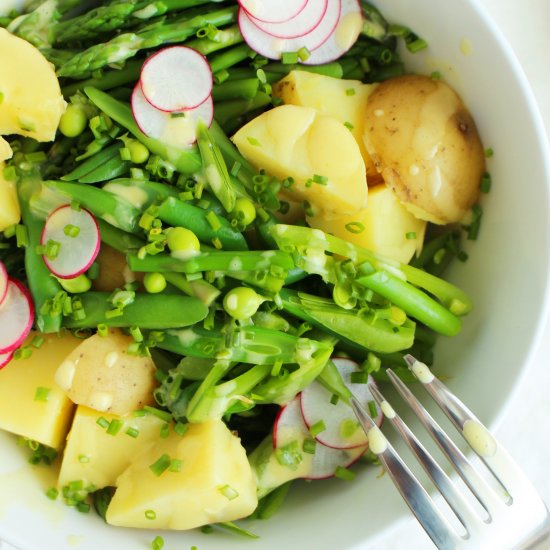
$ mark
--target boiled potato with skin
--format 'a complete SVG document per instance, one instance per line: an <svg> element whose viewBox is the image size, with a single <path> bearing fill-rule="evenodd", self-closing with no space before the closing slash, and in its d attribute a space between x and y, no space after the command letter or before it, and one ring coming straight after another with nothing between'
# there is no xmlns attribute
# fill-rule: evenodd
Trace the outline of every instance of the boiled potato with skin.
<svg viewBox="0 0 550 550"><path fill-rule="evenodd" d="M127 527L185 530L212 523L231 521L250 515L257 506L256 483L244 449L238 439L220 419L197 424L191 424L183 437L171 430L169 436L138 455L125 472L118 478L116 491L107 510L106 519L109 524ZM178 461L179 468L167 468L158 475L149 468L162 457L170 461Z"/></svg>
<svg viewBox="0 0 550 550"><path fill-rule="evenodd" d="M57 484L62 487L74 481L83 481L85 486L93 484L97 489L108 486L115 486L117 478L130 464L136 455L159 440L161 427L166 423L153 414L137 415L132 413L122 416L102 413L84 406L78 406L75 413L64 451ZM121 422L120 430L114 435L109 434L106 429L98 424L99 418L104 418L106 422Z"/></svg>
<svg viewBox="0 0 550 550"><path fill-rule="evenodd" d="M133 337L123 334L119 329L109 329L107 335L96 334L83 341L60 365L55 374L55 381L67 394L74 403L87 406L98 411L121 415L127 414L153 403L152 392L156 385L154 364L150 358L128 354L128 346L134 342Z"/></svg>
<svg viewBox="0 0 550 550"><path fill-rule="evenodd" d="M3 231L10 226L19 222L21 218L20 209L16 191L15 182L6 180L4 176L4 163L0 162L0 231Z"/></svg>
<svg viewBox="0 0 550 550"><path fill-rule="evenodd" d="M348 129L335 119L321 115L312 108L292 105L282 105L266 112L253 119L234 135L233 140L243 156L257 168L281 179L292 177L294 182L288 192L294 201L306 201L324 210L341 213L355 213L366 204L367 192L365 165L358 146Z"/></svg>
<svg viewBox="0 0 550 550"><path fill-rule="evenodd" d="M313 73L306 71L294 70L273 86L273 95L282 99L283 103L314 108L320 114L332 117L348 127L359 146L366 168L367 182L379 181L381 178L374 164L363 143L363 135L368 97L375 86L355 80L346 80Z"/></svg>
<svg viewBox="0 0 550 550"><path fill-rule="evenodd" d="M334 235L354 244L402 263L408 263L416 253L421 250L424 238L427 222L417 218L408 211L398 200L393 192L382 184L369 188L368 206L357 214L340 216L330 216L321 211L306 219L310 226Z"/></svg>
<svg viewBox="0 0 550 550"><path fill-rule="evenodd" d="M143 273L135 273L130 270L125 255L103 242L96 260L99 266L99 276L91 282L94 290L107 292L111 292L118 288L122 288L125 284L136 281L143 281Z"/></svg>
<svg viewBox="0 0 550 550"><path fill-rule="evenodd" d="M75 406L53 380L56 370L67 354L77 348L82 341L68 332L57 334L43 334L31 332L24 344L32 351L30 357L14 359L0 370L0 428L57 449L63 444L71 422ZM39 348L30 345L36 336L44 340Z"/></svg>
<svg viewBox="0 0 550 550"><path fill-rule="evenodd" d="M0 91L2 99L0 106L0 135L18 134L41 141L53 141L60 119L66 107L54 69L40 51L28 42L0 28L0 51L3 52L0 67Z"/></svg>
<svg viewBox="0 0 550 550"><path fill-rule="evenodd" d="M392 189L405 207L417 217L438 224L444 224L461 221L478 199L480 180L486 168L483 147L474 121L461 99L451 87L441 81L418 75L409 75L391 79L379 84L369 97L364 134L365 145L387 185Z"/></svg>

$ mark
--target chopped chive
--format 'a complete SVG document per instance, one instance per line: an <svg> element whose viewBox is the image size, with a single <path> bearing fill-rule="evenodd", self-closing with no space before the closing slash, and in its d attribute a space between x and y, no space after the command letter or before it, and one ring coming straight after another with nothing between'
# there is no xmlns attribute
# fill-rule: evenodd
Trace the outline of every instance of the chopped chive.
<svg viewBox="0 0 550 550"><path fill-rule="evenodd" d="M417 236L416 232L412 231L411 232L407 232L406 235L405 234L407 240L413 240L417 238Z"/></svg>
<svg viewBox="0 0 550 550"><path fill-rule="evenodd" d="M212 526L210 525L205 525L201 527L201 532L204 534L210 534L214 532L214 530Z"/></svg>
<svg viewBox="0 0 550 550"><path fill-rule="evenodd" d="M330 402L332 405L336 405L339 401L339 396L337 394L333 394L331 397Z"/></svg>
<svg viewBox="0 0 550 550"><path fill-rule="evenodd" d="M46 491L46 495L49 499L54 500L56 500L59 494L58 488L52 487Z"/></svg>
<svg viewBox="0 0 550 550"><path fill-rule="evenodd" d="M78 236L80 232L80 227L71 224L67 224L64 228L64 233L66 236L74 238Z"/></svg>
<svg viewBox="0 0 550 550"><path fill-rule="evenodd" d="M113 419L110 423L106 431L107 434L112 435L117 435L120 430L124 424L122 420L118 419Z"/></svg>
<svg viewBox="0 0 550 550"><path fill-rule="evenodd" d="M219 237L216 237L211 240L211 241L214 247L219 250L223 248L223 244L220 239Z"/></svg>
<svg viewBox="0 0 550 550"><path fill-rule="evenodd" d="M139 429L131 427L129 427L126 431L125 433L131 437L133 438L137 438L139 435Z"/></svg>
<svg viewBox="0 0 550 550"><path fill-rule="evenodd" d="M80 454L78 457L78 459L79 463L84 464L88 463L90 462L90 458L88 455Z"/></svg>
<svg viewBox="0 0 550 550"><path fill-rule="evenodd" d="M326 425L322 419L311 426L309 429L310 434L314 437L315 437L321 433L326 429Z"/></svg>
<svg viewBox="0 0 550 550"><path fill-rule="evenodd" d="M15 351L14 355L14 359L18 360L19 359L25 359L29 358L32 354L32 350L27 346L23 346Z"/></svg>
<svg viewBox="0 0 550 550"><path fill-rule="evenodd" d="M287 444L283 446L276 449L275 454L276 459L280 465L285 466L293 470L296 470L303 459L298 441L294 440Z"/></svg>
<svg viewBox="0 0 550 550"><path fill-rule="evenodd" d="M235 161L230 171L230 173L233 177L237 177L242 165L241 164L239 161Z"/></svg>
<svg viewBox="0 0 550 550"><path fill-rule="evenodd" d="M349 121L345 121L344 124L344 126L350 130L350 131L354 129L354 125L350 122Z"/></svg>
<svg viewBox="0 0 550 550"><path fill-rule="evenodd" d="M313 182L322 185L327 185L328 181L328 178L325 176L315 174L313 177Z"/></svg>
<svg viewBox="0 0 550 550"><path fill-rule="evenodd" d="M340 467L342 466L337 466L334 476L347 481L352 481L355 477L356 473L352 471L345 468Z"/></svg>
<svg viewBox="0 0 550 550"><path fill-rule="evenodd" d="M143 410L150 414L151 414L162 420L166 422L170 422L172 418L172 417L170 413L151 406L145 406Z"/></svg>
<svg viewBox="0 0 550 550"><path fill-rule="evenodd" d="M71 209L78 212L81 211L80 203L78 201L74 200L72 200L70 204Z"/></svg>
<svg viewBox="0 0 550 550"><path fill-rule="evenodd" d="M150 510L146 510L144 514L146 519L151 520L155 520L156 518L156 513L154 510L148 509Z"/></svg>
<svg viewBox="0 0 550 550"><path fill-rule="evenodd" d="M170 465L168 469L171 472L175 473L179 473L180 472L182 468L183 462L181 459L172 459Z"/></svg>
<svg viewBox="0 0 550 550"><path fill-rule="evenodd" d="M26 226L19 224L18 223L15 227L16 244L18 248L27 247L29 243L28 233Z"/></svg>
<svg viewBox="0 0 550 550"><path fill-rule="evenodd" d="M167 422L163 424L160 429L160 437L164 439L168 438L169 434L170 424Z"/></svg>
<svg viewBox="0 0 550 550"><path fill-rule="evenodd" d="M99 417L96 422L98 425L104 429L106 429L108 428L110 424L108 420L107 419L103 417Z"/></svg>
<svg viewBox="0 0 550 550"><path fill-rule="evenodd" d="M305 438L303 444L302 449L304 453L311 454L315 454L316 448L316 441L315 439Z"/></svg>
<svg viewBox="0 0 550 550"><path fill-rule="evenodd" d="M90 509L90 505L89 503L83 502L81 501L76 504L76 509L81 513L89 513Z"/></svg>
<svg viewBox="0 0 550 550"><path fill-rule="evenodd" d="M483 193L487 193L490 191L492 183L492 179L490 173L486 172L482 175L482 176L480 184L480 191Z"/></svg>
<svg viewBox="0 0 550 550"><path fill-rule="evenodd" d="M376 408L376 403L374 400L370 400L368 403L369 414L371 417L372 418L376 418L378 415L377 406Z"/></svg>
<svg viewBox="0 0 550 550"><path fill-rule="evenodd" d="M160 536L156 536L153 540L151 544L152 550L162 550L164 546L164 539Z"/></svg>
<svg viewBox="0 0 550 550"><path fill-rule="evenodd" d="M424 39L418 38L415 40L411 41L406 44L407 49L412 53L416 53L428 47L428 44Z"/></svg>
<svg viewBox="0 0 550 550"><path fill-rule="evenodd" d="M365 229L365 226L361 223L357 221L352 221L354 222L350 222L345 225L346 230L354 234L358 234L362 233Z"/></svg>
<svg viewBox="0 0 550 550"><path fill-rule="evenodd" d="M131 335L136 342L143 342L144 338L139 327L138 326L134 326L129 329Z"/></svg>
<svg viewBox="0 0 550 550"><path fill-rule="evenodd" d="M42 336L36 335L32 340L30 344L33 348L38 349L40 349L44 343L46 341L45 340Z"/></svg>
<svg viewBox="0 0 550 550"><path fill-rule="evenodd" d="M356 92L355 88L349 88L345 90L346 96L353 96L357 93Z"/></svg>
<svg viewBox="0 0 550 550"><path fill-rule="evenodd" d="M50 388L41 387L37 387L34 398L35 401L40 401L47 402L49 398L50 390L51 392Z"/></svg>
<svg viewBox="0 0 550 550"><path fill-rule="evenodd" d="M189 427L187 423L179 422L177 422L174 427L174 430L179 436L183 436L187 431Z"/></svg>
<svg viewBox="0 0 550 550"><path fill-rule="evenodd" d="M206 218L209 223L211 227L214 231L218 231L221 227L221 223L218 217L213 210L212 210L207 213Z"/></svg>
<svg viewBox="0 0 550 550"><path fill-rule="evenodd" d="M170 467L171 461L169 455L163 454L158 460L149 466L150 470L158 477L163 473Z"/></svg>
<svg viewBox="0 0 550 550"><path fill-rule="evenodd" d="M440 72L440 71L435 70L437 71L433 71L430 76L432 80L439 80L443 77L442 76Z"/></svg>
<svg viewBox="0 0 550 550"><path fill-rule="evenodd" d="M131 161L132 156L129 148L124 147L119 150L119 152L121 160L126 161Z"/></svg>
<svg viewBox="0 0 550 550"><path fill-rule="evenodd" d="M57 258L61 245L62 244L58 242L51 239L49 239L46 244L45 253L48 259L52 260L56 258Z"/></svg>
<svg viewBox="0 0 550 550"><path fill-rule="evenodd" d="M255 146L259 146L261 145L258 139L255 138L251 136L250 136L246 138L248 139L247 140L251 145Z"/></svg>
<svg viewBox="0 0 550 550"><path fill-rule="evenodd" d="M484 152L484 156L487 158L489 158L493 157L494 153L494 150L491 148L486 148Z"/></svg>
<svg viewBox="0 0 550 550"><path fill-rule="evenodd" d="M361 371L357 371L359 372L354 372L350 374L350 379L352 383L361 384L366 384L368 381L368 373Z"/></svg>
<svg viewBox="0 0 550 550"><path fill-rule="evenodd" d="M298 52L283 52L281 58L282 63L286 65L287 64L297 64L299 60L299 56Z"/></svg>
<svg viewBox="0 0 550 550"><path fill-rule="evenodd" d="M102 323L97 326L97 330L98 334L102 337L106 337L108 334L108 327L106 324Z"/></svg>
<svg viewBox="0 0 550 550"><path fill-rule="evenodd" d="M233 500L239 496L239 493L233 488L229 485L225 485L223 486L218 488L219 492L229 500Z"/></svg>
<svg viewBox="0 0 550 550"><path fill-rule="evenodd" d="M441 248L435 252L433 256L433 261L436 265L440 265L444 258L446 254L446 250L443 248Z"/></svg>
<svg viewBox="0 0 550 550"><path fill-rule="evenodd" d="M171 118L182 118L186 117L186 113L183 111L179 111L175 112L171 112L170 115Z"/></svg>

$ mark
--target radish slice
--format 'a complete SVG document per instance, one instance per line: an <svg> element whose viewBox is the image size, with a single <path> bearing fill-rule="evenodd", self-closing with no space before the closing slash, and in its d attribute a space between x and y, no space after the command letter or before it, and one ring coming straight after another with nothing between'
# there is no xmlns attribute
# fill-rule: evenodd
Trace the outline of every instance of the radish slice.
<svg viewBox="0 0 550 550"><path fill-rule="evenodd" d="M13 358L14 352L12 351L13 352L3 353L5 354L0 354L0 369L1 369L7 365L11 360Z"/></svg>
<svg viewBox="0 0 550 550"><path fill-rule="evenodd" d="M340 17L341 0L330 0L327 5L327 9L323 17L317 26L310 32L300 37L288 39L283 39L275 37L259 28L247 14L244 10L240 10L238 20L241 33L249 47L261 55L273 59L280 59L283 52L296 52L305 47L310 52L320 46L329 39L337 25Z"/></svg>
<svg viewBox="0 0 550 550"><path fill-rule="evenodd" d="M293 38L300 37L314 30L321 21L327 9L328 4L328 0L309 0L304 8L298 15L287 21L280 23L269 23L250 17L253 23L265 32L279 38Z"/></svg>
<svg viewBox="0 0 550 550"><path fill-rule="evenodd" d="M137 124L143 133L168 145L178 148L186 148L196 141L196 129L198 121L201 120L209 127L214 117L214 107L212 97L208 97L206 101L194 109L172 113L168 113L155 108L147 101L138 82L134 89L131 100L133 114Z"/></svg>
<svg viewBox="0 0 550 550"><path fill-rule="evenodd" d="M20 346L30 331L34 320L34 308L32 300L28 291L24 285L18 281L13 279L9 279L7 294L0 308L0 354L8 354Z"/></svg>
<svg viewBox="0 0 550 550"><path fill-rule="evenodd" d="M59 278L68 279L75 278L87 271L96 258L100 248L100 234L98 225L93 215L85 209L77 210L68 205L63 205L55 210L48 216L41 237L41 244L47 247L50 242L58 243L57 255L53 257L43 256L45 262L50 271Z"/></svg>
<svg viewBox="0 0 550 550"><path fill-rule="evenodd" d="M141 72L140 81L143 94L149 103L158 109L169 112L180 111L197 107L205 101L211 94L213 83L212 71L208 62L204 56L192 48L181 46L172 46L164 49L150 56L143 65Z"/></svg>
<svg viewBox="0 0 550 550"><path fill-rule="evenodd" d="M326 446L317 441L314 454L302 452L302 460L305 465L300 468L299 476L308 479L322 479L332 477L335 473L338 467L347 468L362 456L367 451L368 445L351 449L338 449ZM296 397L283 407L276 418L273 433L274 448L280 448L294 441L298 442L298 448L301 452L304 441L312 438L302 416L299 396Z"/></svg>
<svg viewBox="0 0 550 550"><path fill-rule="evenodd" d="M3 263L0 260L0 304L1 304L6 296L8 287L8 274L6 269Z"/></svg>
<svg viewBox="0 0 550 550"><path fill-rule="evenodd" d="M327 40L320 46L312 50L310 56L304 62L304 64L311 65L316 65L331 62L339 58L353 46L360 34L363 23L362 11L358 0L342 0L342 7L339 21L334 31Z"/></svg>
<svg viewBox="0 0 550 550"><path fill-rule="evenodd" d="M240 6L249 13L248 14L256 19L264 22L277 23L287 21L298 15L305 7L309 0L239 0Z"/></svg>
<svg viewBox="0 0 550 550"><path fill-rule="evenodd" d="M316 436L317 441L327 446L342 449L346 449L364 446L367 442L367 438L356 417L351 407L342 400L338 400L336 404L331 403L332 393L319 383L315 381L303 390L300 400L302 414L307 427L310 428L321 422L325 425L325 429ZM367 384L351 382L351 373L359 371L359 366L352 360L336 357L333 361L346 385L364 407L368 410L370 401L374 402L374 398L371 393ZM376 405L377 415L373 420L380 424L382 420L382 413ZM374 383L369 375L368 383Z"/></svg>

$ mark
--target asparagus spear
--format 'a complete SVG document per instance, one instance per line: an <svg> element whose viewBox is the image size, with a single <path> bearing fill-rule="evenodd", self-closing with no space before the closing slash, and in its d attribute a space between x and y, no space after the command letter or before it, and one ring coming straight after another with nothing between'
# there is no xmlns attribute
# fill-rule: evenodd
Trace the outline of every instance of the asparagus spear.
<svg viewBox="0 0 550 550"><path fill-rule="evenodd" d="M94 71L102 68L108 65L122 62L136 55L140 50L154 48L165 44L184 41L189 38L202 28L209 25L221 26L235 22L237 6L232 6L201 15L189 19L184 16L179 20L134 33L126 33L119 35L105 43L95 45L75 56L61 67L58 72L59 76L77 78L84 78L88 76Z"/></svg>

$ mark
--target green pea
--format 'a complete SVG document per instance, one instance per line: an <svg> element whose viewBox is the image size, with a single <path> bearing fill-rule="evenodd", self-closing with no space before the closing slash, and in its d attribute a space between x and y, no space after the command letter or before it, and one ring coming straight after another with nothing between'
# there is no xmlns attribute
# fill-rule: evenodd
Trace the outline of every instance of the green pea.
<svg viewBox="0 0 550 550"><path fill-rule="evenodd" d="M256 293L253 289L246 287L236 287L228 292L225 296L223 302L223 307L228 314L235 319L240 320L244 320L249 318L256 313L258 308L264 300L261 296Z"/></svg>
<svg viewBox="0 0 550 550"><path fill-rule="evenodd" d="M84 274L80 274L78 277L70 279L64 279L58 278L58 280L61 285L66 291L74 294L87 292L92 287L92 281Z"/></svg>
<svg viewBox="0 0 550 550"><path fill-rule="evenodd" d="M126 146L130 153L130 159L132 163L139 164L143 164L148 160L150 153L146 146L140 142L136 140L129 140Z"/></svg>
<svg viewBox="0 0 550 550"><path fill-rule="evenodd" d="M85 130L88 124L88 120L83 108L78 105L73 104L69 104L66 110L60 120L59 129L62 134L67 137L77 137Z"/></svg>
<svg viewBox="0 0 550 550"><path fill-rule="evenodd" d="M253 202L249 199L244 197L239 197L236 201L234 209L231 213L232 217L236 219L245 226L247 226L255 220L256 216L256 210Z"/></svg>
<svg viewBox="0 0 550 550"><path fill-rule="evenodd" d="M163 274L154 272L152 273L148 273L144 276L143 283L145 288L148 293L154 294L162 292L166 287L167 283L165 278Z"/></svg>
<svg viewBox="0 0 550 550"><path fill-rule="evenodd" d="M167 234L167 243L170 250L176 253L188 253L190 256L200 251L200 242L196 235L189 229L181 227L174 227L169 230Z"/></svg>

